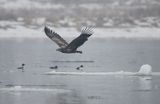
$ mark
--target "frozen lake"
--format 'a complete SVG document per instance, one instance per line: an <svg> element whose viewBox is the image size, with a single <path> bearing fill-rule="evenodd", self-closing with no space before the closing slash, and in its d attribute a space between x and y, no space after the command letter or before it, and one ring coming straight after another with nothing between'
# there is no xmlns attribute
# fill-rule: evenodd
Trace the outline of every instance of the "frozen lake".
<svg viewBox="0 0 160 104"><path fill-rule="evenodd" d="M65 71L70 72L81 72L80 70L76 70L76 67L82 65L84 66L83 71L90 72L114 72L118 71L137 72L142 64L150 64L152 67L154 72L159 72L160 64L160 50L159 46L160 42L159 40L146 39L146 40L141 39L137 40L133 39L100 39L92 38L83 46L78 49L83 51L83 54L65 54L55 51L57 47L53 42L48 39L19 39L11 39L0 39L0 104L159 104L160 100L159 98L160 94L160 76L145 76L141 77L135 76L115 76L117 75L109 76L82 76L44 75L45 72L48 72L54 70L49 68L51 67L58 66L57 72ZM21 69L17 69L22 63L26 64L23 73Z"/></svg>

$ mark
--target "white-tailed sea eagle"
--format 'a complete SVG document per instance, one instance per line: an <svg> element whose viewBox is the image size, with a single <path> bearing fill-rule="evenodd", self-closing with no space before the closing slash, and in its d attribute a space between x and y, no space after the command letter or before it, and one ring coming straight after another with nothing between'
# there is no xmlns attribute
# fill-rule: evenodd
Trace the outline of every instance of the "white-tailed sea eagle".
<svg viewBox="0 0 160 104"><path fill-rule="evenodd" d="M93 33L93 32L90 28L86 27L87 28L82 29L80 36L79 36L73 40L72 39L71 43L68 44L60 35L53 31L49 28L45 26L44 30L46 35L60 47L60 48L57 49L57 51L59 51L63 53L82 53L82 51L77 51L77 48L84 44Z"/></svg>

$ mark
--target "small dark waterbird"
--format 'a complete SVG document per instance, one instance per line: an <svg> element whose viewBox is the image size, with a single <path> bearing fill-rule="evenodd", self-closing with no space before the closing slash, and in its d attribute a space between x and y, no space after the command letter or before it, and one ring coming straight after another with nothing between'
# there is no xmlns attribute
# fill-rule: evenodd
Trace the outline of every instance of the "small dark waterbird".
<svg viewBox="0 0 160 104"><path fill-rule="evenodd" d="M75 68L78 70L80 70L80 67Z"/></svg>
<svg viewBox="0 0 160 104"><path fill-rule="evenodd" d="M51 69L58 69L58 68L57 64L56 66L53 67L52 65L50 68Z"/></svg>
<svg viewBox="0 0 160 104"><path fill-rule="evenodd" d="M23 73L25 64L23 62L20 67L19 67L16 69L21 69Z"/></svg>
<svg viewBox="0 0 160 104"><path fill-rule="evenodd" d="M82 68L85 66L81 65L79 66Z"/></svg>
<svg viewBox="0 0 160 104"><path fill-rule="evenodd" d="M87 28L82 29L80 36L79 36L73 40L69 43L66 42L60 35L53 31L49 28L45 26L44 30L46 35L60 47L60 48L57 49L57 51L64 53L78 53L82 54L82 51L78 51L77 48L78 48L85 43L88 39L93 33L93 32L90 28L86 27Z"/></svg>
<svg viewBox="0 0 160 104"><path fill-rule="evenodd" d="M83 71L83 69L80 69L84 67L85 66L81 65L75 69Z"/></svg>

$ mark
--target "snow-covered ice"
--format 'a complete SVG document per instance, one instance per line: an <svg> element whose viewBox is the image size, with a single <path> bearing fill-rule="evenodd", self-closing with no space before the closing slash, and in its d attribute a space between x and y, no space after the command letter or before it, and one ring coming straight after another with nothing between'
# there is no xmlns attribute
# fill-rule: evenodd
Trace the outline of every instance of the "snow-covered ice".
<svg viewBox="0 0 160 104"><path fill-rule="evenodd" d="M160 76L160 72L152 72L152 68L151 65L147 64L144 65L143 64L138 72L128 72L121 70L123 71L111 72L84 72L86 71L78 72L56 72L55 70L48 72L45 73L45 75L81 75L79 76L83 75L81 76L85 75L89 75L93 76L94 75L98 76L105 75L119 75L134 76L156 76L154 75L159 76Z"/></svg>
<svg viewBox="0 0 160 104"><path fill-rule="evenodd" d="M25 92L57 92L58 93L69 92L69 90L62 89L58 89L44 88L28 88L20 86L12 86L14 87L10 87L0 88L0 91L12 91L16 92L14 91Z"/></svg>
<svg viewBox="0 0 160 104"><path fill-rule="evenodd" d="M139 71L139 74L143 74L148 75L146 74L150 75L152 72L152 66L148 64L143 64L145 65L142 65Z"/></svg>
<svg viewBox="0 0 160 104"><path fill-rule="evenodd" d="M147 38L160 39L160 30L159 28L141 27L136 27L132 28L93 28L94 34L91 38L126 38ZM9 38L13 37L30 38L44 38L46 37L43 31L44 25L42 25L36 29L32 27L34 26L25 26L23 22L5 21L0 21L0 38ZM71 27L51 27L52 29L64 37L77 37L80 33L80 32L77 28ZM41 23L45 21L43 17L43 21L41 18L40 24L44 24L43 23Z"/></svg>

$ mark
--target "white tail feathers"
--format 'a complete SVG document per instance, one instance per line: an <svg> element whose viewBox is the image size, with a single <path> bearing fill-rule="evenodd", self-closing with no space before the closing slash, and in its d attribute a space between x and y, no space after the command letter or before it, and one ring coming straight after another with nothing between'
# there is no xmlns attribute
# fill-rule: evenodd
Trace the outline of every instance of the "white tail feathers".
<svg viewBox="0 0 160 104"><path fill-rule="evenodd" d="M94 33L92 29L88 27L82 27L81 32L83 34L90 34L90 35Z"/></svg>
<svg viewBox="0 0 160 104"><path fill-rule="evenodd" d="M143 64L138 72L138 74L150 75L152 72L152 67L150 65L146 64L144 66Z"/></svg>

